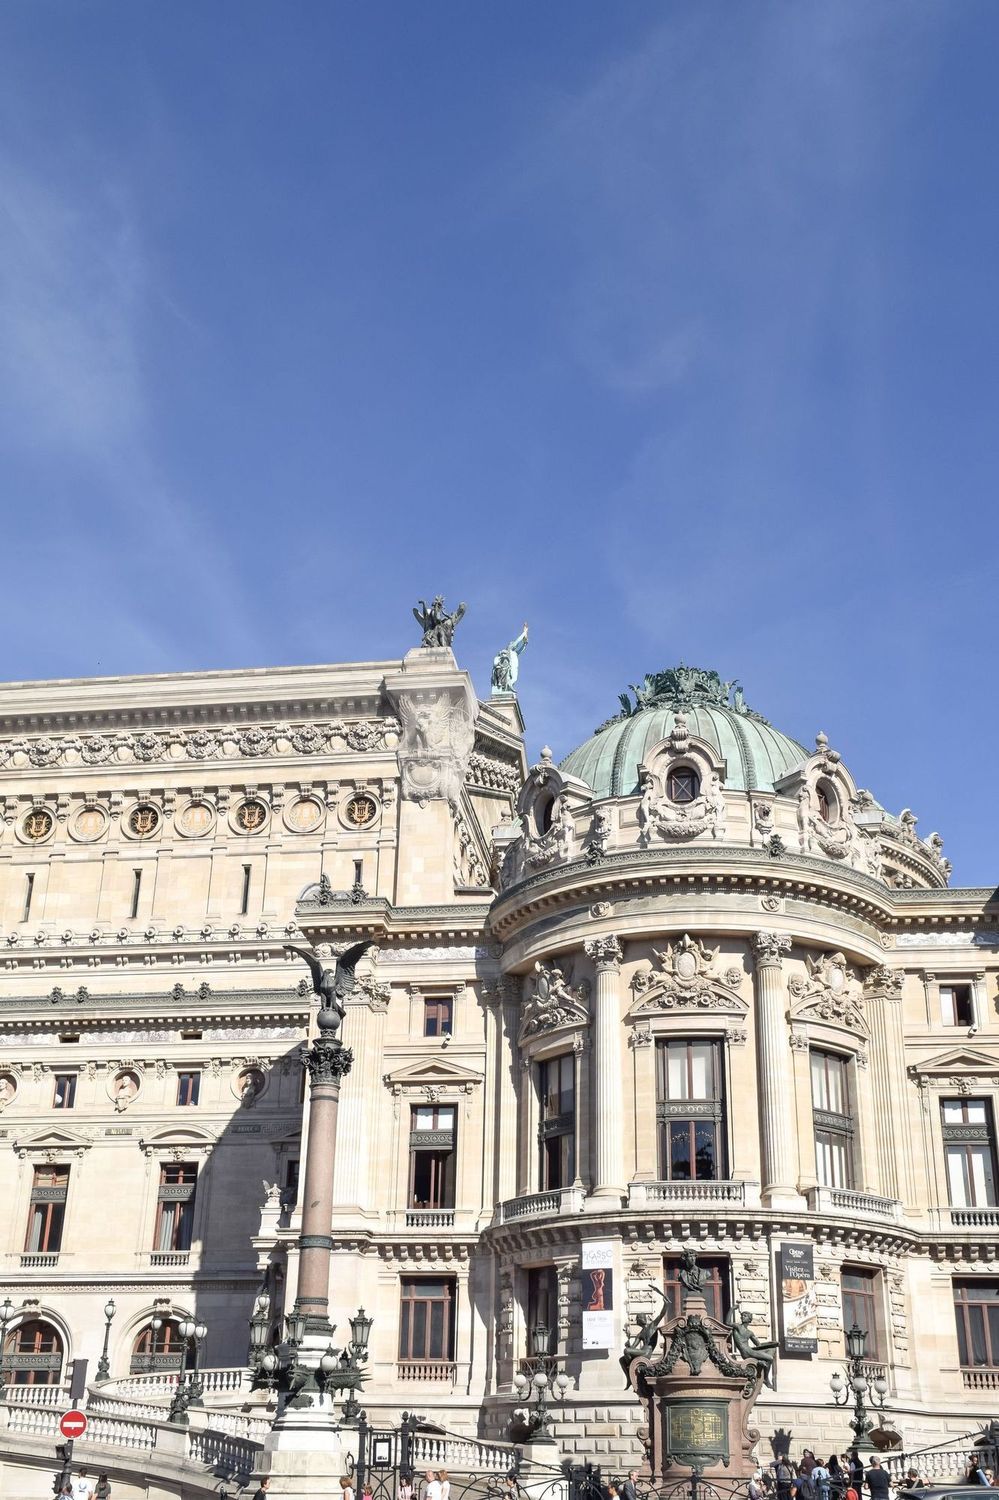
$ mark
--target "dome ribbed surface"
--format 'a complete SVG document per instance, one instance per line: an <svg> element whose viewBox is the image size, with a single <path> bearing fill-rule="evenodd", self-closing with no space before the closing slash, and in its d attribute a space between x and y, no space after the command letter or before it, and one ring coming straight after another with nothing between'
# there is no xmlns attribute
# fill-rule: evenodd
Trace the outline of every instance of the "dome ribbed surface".
<svg viewBox="0 0 999 1500"><path fill-rule="evenodd" d="M663 698L687 698L687 692L673 691L673 672L645 682L660 684L656 702L612 721L562 760L559 769L588 783L596 797L638 795L638 769L654 745L668 737L674 728L677 712L683 712L690 736L705 741L726 763L725 785L730 789L774 791L774 784L811 754L797 741L770 726L758 716L720 702L663 702ZM716 674L697 674L717 682Z"/></svg>

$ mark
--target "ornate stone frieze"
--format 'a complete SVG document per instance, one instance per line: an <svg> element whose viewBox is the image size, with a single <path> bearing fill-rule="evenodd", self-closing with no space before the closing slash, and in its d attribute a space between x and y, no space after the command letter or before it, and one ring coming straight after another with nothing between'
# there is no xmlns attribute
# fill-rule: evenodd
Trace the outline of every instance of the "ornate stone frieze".
<svg viewBox="0 0 999 1500"><path fill-rule="evenodd" d="M466 785L505 792L513 796L519 791L522 779L518 765L504 761L477 750L470 755L466 772Z"/></svg>
<svg viewBox="0 0 999 1500"><path fill-rule="evenodd" d="M619 968L623 955L623 950L620 940L615 936L610 935L585 941L584 950L596 968Z"/></svg>
<svg viewBox="0 0 999 1500"><path fill-rule="evenodd" d="M403 797L423 803L443 798L457 805L474 739L474 726L464 700L458 700L448 691L435 689L398 692L397 703L401 722L402 742L399 751Z"/></svg>
<svg viewBox="0 0 999 1500"><path fill-rule="evenodd" d="M632 988L639 1000L630 1013L634 1016L677 1010L707 1010L745 1015L749 1005L736 992L744 976L742 968L732 964L722 973L718 972L720 949L708 949L704 942L685 934L678 942L653 952L656 963L646 970L637 971L632 980Z"/></svg>
<svg viewBox="0 0 999 1500"><path fill-rule="evenodd" d="M276 724L235 727L205 727L157 731L92 733L79 737L74 735L14 737L0 741L0 767L11 770L85 764L90 766L141 764L169 761L252 758L295 755L308 756L348 749L361 753L393 748L400 732L399 722L391 716L372 720L307 722L299 725Z"/></svg>
<svg viewBox="0 0 999 1500"><path fill-rule="evenodd" d="M882 995L888 998L897 999L901 997L904 976L902 972L885 965L879 965L866 972L863 981L864 992L868 995Z"/></svg>
<svg viewBox="0 0 999 1500"><path fill-rule="evenodd" d="M589 982L585 979L573 987L560 966L538 962L535 966L532 991L523 1002L519 1037L521 1041L537 1033L553 1031L560 1028L584 1026L588 1023Z"/></svg>
<svg viewBox="0 0 999 1500"><path fill-rule="evenodd" d="M868 1027L860 1007L861 987L853 970L847 966L844 954L838 952L817 957L805 956L807 976L795 975L788 981L791 998L790 1021L820 1021L844 1027L862 1036L868 1036Z"/></svg>

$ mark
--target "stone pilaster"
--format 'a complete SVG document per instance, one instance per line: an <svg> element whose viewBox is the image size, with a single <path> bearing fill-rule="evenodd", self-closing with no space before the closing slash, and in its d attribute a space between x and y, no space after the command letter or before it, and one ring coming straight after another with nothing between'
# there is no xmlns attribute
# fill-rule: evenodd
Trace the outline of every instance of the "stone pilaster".
<svg viewBox="0 0 999 1500"><path fill-rule="evenodd" d="M862 1107L873 1108L877 1113L875 1134L879 1191L885 1196L911 1203L914 1198L911 1134L906 1106L908 1091L902 1009L902 973L885 966L877 966L866 975L864 986L866 1015L871 1031L870 1058L872 1088L866 1091Z"/></svg>
<svg viewBox="0 0 999 1500"><path fill-rule="evenodd" d="M619 982L622 949L620 941L613 935L585 942L585 951L594 966L596 977L593 1008L594 1084L595 1093L593 1113L595 1142L593 1199L615 1199L619 1204L625 1193L625 1178L621 1102L624 1077L622 1050L622 1030Z"/></svg>
<svg viewBox="0 0 999 1500"><path fill-rule="evenodd" d="M802 1201L796 1185L798 1177L795 1142L794 1080L785 1014L787 1000L782 971L782 957L790 951L791 941L787 935L771 931L760 931L753 938L756 973L756 1013L762 1172L762 1198L765 1206L800 1206Z"/></svg>

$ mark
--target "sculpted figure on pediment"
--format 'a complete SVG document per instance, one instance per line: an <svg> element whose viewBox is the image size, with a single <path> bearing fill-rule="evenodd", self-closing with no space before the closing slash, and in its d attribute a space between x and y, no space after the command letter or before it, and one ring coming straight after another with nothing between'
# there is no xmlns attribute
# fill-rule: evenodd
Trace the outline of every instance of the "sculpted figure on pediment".
<svg viewBox="0 0 999 1500"><path fill-rule="evenodd" d="M588 1023L589 982L585 980L573 987L560 965L537 962L535 966L533 990L522 1006L521 1040L536 1033L554 1030L560 1027L584 1025Z"/></svg>
<svg viewBox="0 0 999 1500"><path fill-rule="evenodd" d="M632 980L632 988L640 1000L631 1013L635 1016L676 1009L695 1009L733 1012L742 1015L749 1007L736 991L744 975L740 967L731 964L722 975L717 972L720 948L708 949L704 942L684 934L679 941L653 953L656 962L647 970L637 972Z"/></svg>
<svg viewBox="0 0 999 1500"><path fill-rule="evenodd" d="M788 983L791 997L790 1020L817 1020L839 1025L865 1036L869 1033L860 1005L862 990L856 975L840 951L814 957L805 955L806 975L794 975Z"/></svg>

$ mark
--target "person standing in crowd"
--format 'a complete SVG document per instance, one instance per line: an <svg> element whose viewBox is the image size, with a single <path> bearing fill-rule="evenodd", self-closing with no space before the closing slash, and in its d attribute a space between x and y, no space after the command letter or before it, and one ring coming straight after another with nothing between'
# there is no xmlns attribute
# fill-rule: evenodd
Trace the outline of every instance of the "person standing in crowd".
<svg viewBox="0 0 999 1500"><path fill-rule="evenodd" d="M922 1489L927 1487L925 1482L920 1476L918 1472L915 1468L910 1468L907 1472L903 1489Z"/></svg>
<svg viewBox="0 0 999 1500"><path fill-rule="evenodd" d="M859 1454L859 1450L855 1447L848 1451L848 1463L850 1484L860 1495L864 1484L864 1466Z"/></svg>
<svg viewBox="0 0 999 1500"><path fill-rule="evenodd" d="M355 1500L355 1493L351 1477L344 1476L340 1478L340 1484L342 1493L341 1500Z"/></svg>
<svg viewBox="0 0 999 1500"><path fill-rule="evenodd" d="M747 1492L748 1500L763 1500L764 1492L762 1481L762 1471L756 1470L748 1481L747 1488Z"/></svg>
<svg viewBox="0 0 999 1500"><path fill-rule="evenodd" d="M442 1500L441 1484L439 1477L435 1471L426 1471L425 1482L423 1494L423 1500Z"/></svg>
<svg viewBox="0 0 999 1500"><path fill-rule="evenodd" d="M798 1467L799 1474L810 1475L816 1466L818 1461L813 1451L806 1448L803 1452L802 1458Z"/></svg>
<svg viewBox="0 0 999 1500"><path fill-rule="evenodd" d="M110 1500L111 1490L111 1486L107 1473L102 1471L99 1475L94 1491L94 1500Z"/></svg>
<svg viewBox="0 0 999 1500"><path fill-rule="evenodd" d="M438 1472L438 1481L441 1487L440 1496L440 1500L450 1500L450 1483L447 1471L443 1470Z"/></svg>
<svg viewBox="0 0 999 1500"><path fill-rule="evenodd" d="M259 1484L253 1496L253 1500L267 1500L270 1481L270 1476L265 1474L261 1479Z"/></svg>
<svg viewBox="0 0 999 1500"><path fill-rule="evenodd" d="M964 1482L969 1485L979 1484L985 1486L990 1486L990 1481L980 1465L977 1456L973 1454L969 1456L967 1471Z"/></svg>
<svg viewBox="0 0 999 1500"><path fill-rule="evenodd" d="M794 1471L787 1454L779 1454L775 1460L773 1468L776 1488L776 1500L791 1500L792 1487L795 1477Z"/></svg>
<svg viewBox="0 0 999 1500"><path fill-rule="evenodd" d="M628 1472L625 1479L619 1487L620 1500L637 1500L637 1485L638 1471L633 1469Z"/></svg>
<svg viewBox="0 0 999 1500"><path fill-rule="evenodd" d="M847 1477L840 1463L839 1457L835 1453L830 1456L826 1466L830 1476L830 1491L832 1500L840 1500L846 1487Z"/></svg>
<svg viewBox="0 0 999 1500"><path fill-rule="evenodd" d="M864 1478L871 1500L890 1500L890 1476L887 1470L881 1467L879 1459L875 1457L870 1460L870 1465L865 1474Z"/></svg>
<svg viewBox="0 0 999 1500"><path fill-rule="evenodd" d="M817 1491L818 1500L830 1500L831 1490L831 1481L832 1477L829 1468L820 1461L816 1461L811 1471L811 1478Z"/></svg>
<svg viewBox="0 0 999 1500"><path fill-rule="evenodd" d="M72 1491L74 1500L93 1500L94 1488L85 1469L81 1468L72 1482Z"/></svg>
<svg viewBox="0 0 999 1500"><path fill-rule="evenodd" d="M399 1478L397 1490L397 1500L413 1500L413 1484L412 1475L407 1473L402 1473Z"/></svg>

